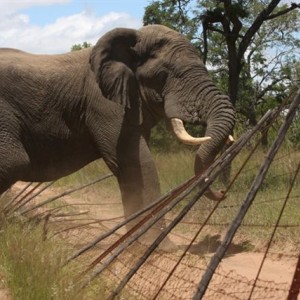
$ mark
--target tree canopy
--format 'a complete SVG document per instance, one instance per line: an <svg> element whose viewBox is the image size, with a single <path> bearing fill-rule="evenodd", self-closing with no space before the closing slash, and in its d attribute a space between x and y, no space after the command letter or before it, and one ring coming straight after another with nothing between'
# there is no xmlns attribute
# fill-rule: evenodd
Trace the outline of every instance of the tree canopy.
<svg viewBox="0 0 300 300"><path fill-rule="evenodd" d="M86 42L84 42L81 44L75 44L71 47L71 51L77 51L83 49L88 48L92 46L92 44L85 41Z"/></svg>
<svg viewBox="0 0 300 300"><path fill-rule="evenodd" d="M257 114L262 113L265 107L278 104L286 95L291 87L299 77L296 66L299 66L300 54L300 4L293 3L287 4L280 4L280 0L254 0L250 1L234 0L162 0L160 1L153 1L146 7L143 21L144 25L151 24L162 24L172 28L186 35L194 44L220 88L227 92L236 108L240 113L244 115L250 124L256 124Z"/></svg>

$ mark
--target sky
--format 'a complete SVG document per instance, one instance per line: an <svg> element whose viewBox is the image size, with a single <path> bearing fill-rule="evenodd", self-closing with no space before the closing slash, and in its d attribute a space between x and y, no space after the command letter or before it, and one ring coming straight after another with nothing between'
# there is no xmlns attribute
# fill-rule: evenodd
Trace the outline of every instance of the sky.
<svg viewBox="0 0 300 300"><path fill-rule="evenodd" d="M27 52L51 54L58 53L64 53L70 51L72 45L81 43L85 41L94 44L106 32L116 27L141 28L144 9L150 2L150 0L0 0L0 47L16 48Z"/></svg>

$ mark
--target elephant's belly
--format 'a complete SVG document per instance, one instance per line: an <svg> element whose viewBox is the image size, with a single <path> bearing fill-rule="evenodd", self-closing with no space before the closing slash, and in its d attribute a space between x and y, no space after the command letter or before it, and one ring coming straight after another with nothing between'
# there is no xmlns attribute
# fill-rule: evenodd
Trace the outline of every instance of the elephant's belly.
<svg viewBox="0 0 300 300"><path fill-rule="evenodd" d="M30 160L30 166L28 172L26 172L21 180L28 181L52 181L68 175L78 170L96 159L100 158L100 154L96 150L87 140L82 140L74 143L74 141L61 143L62 142L54 142L50 144L41 144L31 148L29 152Z"/></svg>

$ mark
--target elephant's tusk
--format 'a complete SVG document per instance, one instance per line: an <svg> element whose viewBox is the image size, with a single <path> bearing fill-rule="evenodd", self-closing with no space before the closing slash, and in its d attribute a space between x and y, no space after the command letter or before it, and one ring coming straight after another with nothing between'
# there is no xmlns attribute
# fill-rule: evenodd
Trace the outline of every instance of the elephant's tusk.
<svg viewBox="0 0 300 300"><path fill-rule="evenodd" d="M229 135L227 139L226 144L230 145L235 142L235 141L232 135Z"/></svg>
<svg viewBox="0 0 300 300"><path fill-rule="evenodd" d="M171 121L172 128L176 136L182 143L192 145L198 145L206 142L210 140L211 138L212 137L207 137L195 138L188 134L184 127L183 123L181 119L173 118L169 121Z"/></svg>

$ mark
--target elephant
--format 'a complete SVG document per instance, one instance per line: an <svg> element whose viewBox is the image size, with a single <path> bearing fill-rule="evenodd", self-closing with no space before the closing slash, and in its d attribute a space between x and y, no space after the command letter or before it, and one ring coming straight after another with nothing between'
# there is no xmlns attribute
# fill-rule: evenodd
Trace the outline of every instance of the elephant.
<svg viewBox="0 0 300 300"><path fill-rule="evenodd" d="M228 96L224 95L214 84L193 45L184 35L161 25L149 25L138 29L116 28L103 35L93 47L63 54L48 55L32 54L15 49L1 48L0 53L0 195L18 180L41 182L52 181L76 171L93 161L102 158L117 179L121 193L125 216L128 216L157 199L161 193L157 170L149 149L150 130L160 119L165 119L181 142L200 145L195 155L194 169L196 174L202 174L212 163L232 132L235 122L235 112ZM191 137L184 128L185 123L206 127L205 137ZM210 190L207 194L210 198L218 200L224 195L219 191Z"/></svg>

